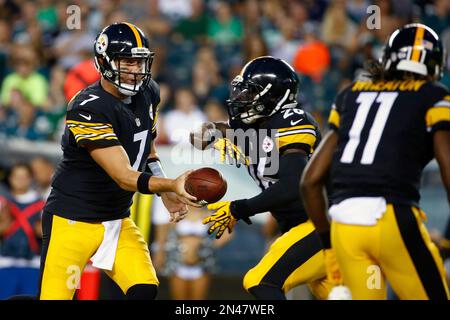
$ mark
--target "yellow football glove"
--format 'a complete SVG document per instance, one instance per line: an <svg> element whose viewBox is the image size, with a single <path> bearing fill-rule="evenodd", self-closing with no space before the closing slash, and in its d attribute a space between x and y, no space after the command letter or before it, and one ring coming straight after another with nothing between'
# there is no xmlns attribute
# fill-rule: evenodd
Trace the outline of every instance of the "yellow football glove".
<svg viewBox="0 0 450 320"><path fill-rule="evenodd" d="M230 159L235 159L237 165L244 164L247 166L251 165L249 160L242 151L240 147L236 146L230 139L226 138L219 138L213 145L213 146L216 150L220 151L221 161L223 163L225 163L227 155Z"/></svg>
<svg viewBox="0 0 450 320"><path fill-rule="evenodd" d="M202 224L207 224L213 222L208 230L208 234L214 233L214 231L218 230L216 235L216 239L219 239L227 228L229 233L232 233L235 224L237 220L232 216L230 209L230 201L221 201L207 206L208 210L216 210L214 213L202 220Z"/></svg>
<svg viewBox="0 0 450 320"><path fill-rule="evenodd" d="M324 259L327 276L327 280L330 282L336 284L334 285L339 285L343 284L343 279L334 250L332 249L324 249Z"/></svg>

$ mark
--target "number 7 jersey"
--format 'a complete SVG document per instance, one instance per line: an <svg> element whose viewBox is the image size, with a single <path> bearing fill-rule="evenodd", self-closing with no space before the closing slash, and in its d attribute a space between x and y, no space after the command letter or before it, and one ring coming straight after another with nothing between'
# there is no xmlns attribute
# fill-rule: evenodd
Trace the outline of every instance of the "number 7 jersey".
<svg viewBox="0 0 450 320"><path fill-rule="evenodd" d="M339 134L338 145L333 158L331 173L333 196L333 202L337 203L347 198L370 196L384 196L388 202L418 205L420 197L419 191L421 174L424 167L434 156L432 135L438 130L450 130L450 97L448 89L437 83L420 80L403 80L377 82L357 81L342 91L337 97L330 113L329 126Z"/></svg>
<svg viewBox="0 0 450 320"><path fill-rule="evenodd" d="M147 87L131 98L128 104L105 91L98 82L79 92L68 104L65 129L61 143L64 157L58 166L52 182L52 190L44 209L48 212L68 219L82 221L107 221L127 217L134 193L121 189L109 175L94 161L85 147L90 146L102 148L121 145L124 149L134 170L141 171L150 152L151 142L156 136L157 107L159 103L159 88L152 79Z"/></svg>

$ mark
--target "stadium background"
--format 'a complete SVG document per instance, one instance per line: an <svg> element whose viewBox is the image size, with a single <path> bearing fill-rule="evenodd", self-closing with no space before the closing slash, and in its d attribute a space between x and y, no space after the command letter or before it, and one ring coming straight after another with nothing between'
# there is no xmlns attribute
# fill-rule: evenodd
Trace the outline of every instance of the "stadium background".
<svg viewBox="0 0 450 320"><path fill-rule="evenodd" d="M157 52L152 69L153 78L160 84L162 101L160 107L157 147L169 176L174 176L187 168L199 168L203 163L180 163L178 153L187 143L186 133L204 120L224 120L227 116L224 104L229 90L228 84L248 60L263 55L271 55L284 59L293 65L301 79L299 98L305 109L314 115L324 129L330 106L336 93L360 74L365 60L379 57L382 43L393 30L408 22L422 22L433 28L441 37L448 52L450 48L450 2L446 0L424 1L308 0L237 0L229 1L207 0L147 0L129 1L113 0L53 1L2 0L0 7L0 166L3 183L9 166L19 161L26 162L39 155L47 156L56 163L61 155L59 141L63 127L66 102L81 88L96 80L98 76L92 65L93 39L104 26L117 21L129 21L140 27L150 40L150 50ZM267 216L261 216L254 227L238 225L233 240L215 253L218 268L214 275L209 298L248 298L240 284L242 276L262 255L268 240L263 231ZM427 168L423 178L422 195L422 206L428 214L428 228L442 232L449 212L437 165L434 161ZM248 176L241 170L229 165L212 165L222 171L228 182L229 190L225 198L234 199L255 195L258 191ZM378 5L381 15L381 29L367 30L366 21L369 15L366 10L370 4ZM71 4L80 7L80 29L68 30L73 11L67 10ZM109 284L102 284L100 298L111 298ZM162 281L160 298L168 298L165 277L161 276ZM450 63L447 63L443 83L450 85ZM4 183L0 190L7 190L8 186ZM154 228L149 226L150 240Z"/></svg>

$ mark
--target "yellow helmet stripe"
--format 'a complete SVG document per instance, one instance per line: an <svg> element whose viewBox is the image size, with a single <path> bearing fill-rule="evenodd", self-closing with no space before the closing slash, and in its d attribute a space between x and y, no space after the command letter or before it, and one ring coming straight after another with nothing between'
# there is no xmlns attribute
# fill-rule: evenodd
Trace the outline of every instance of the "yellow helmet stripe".
<svg viewBox="0 0 450 320"><path fill-rule="evenodd" d="M135 36L137 44L137 47L142 47L142 42L139 32L135 26L133 24L125 22L125 24L127 24L133 32Z"/></svg>
<svg viewBox="0 0 450 320"><path fill-rule="evenodd" d="M414 61L418 62L420 57L420 51L418 48L418 47L423 45L423 38L425 29L423 27L419 26L418 26L416 31L414 43L413 48L412 57L411 55L411 60Z"/></svg>

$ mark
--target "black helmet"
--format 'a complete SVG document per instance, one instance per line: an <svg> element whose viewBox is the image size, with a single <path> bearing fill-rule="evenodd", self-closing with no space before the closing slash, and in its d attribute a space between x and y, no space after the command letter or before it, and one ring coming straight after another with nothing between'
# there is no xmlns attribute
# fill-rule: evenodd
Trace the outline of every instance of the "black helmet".
<svg viewBox="0 0 450 320"><path fill-rule="evenodd" d="M425 25L417 23L413 23L404 26L393 32L385 46L383 55L381 61L384 70L393 72L402 71L410 72L424 76L430 76L435 80L439 80L443 74L444 60L444 50L441 41L436 33L432 29Z"/></svg>
<svg viewBox="0 0 450 320"><path fill-rule="evenodd" d="M246 64L239 75L231 82L232 90L229 101L227 99L228 110L231 119L237 119L241 120L245 123L252 123L261 118L269 117L279 111L283 105L296 102L296 96L298 91L299 81L297 75L291 66L283 60L269 56L264 56L255 59Z"/></svg>
<svg viewBox="0 0 450 320"><path fill-rule="evenodd" d="M140 88L144 88L150 79L151 75L150 70L154 55L149 49L148 41L143 32L133 24L124 22L122 23L114 23L104 28L96 37L94 47L96 67L103 77L115 85L123 95L133 95L138 92ZM142 59L142 68L141 72L126 72L120 69L120 60L125 58ZM134 84L128 84L121 81L121 74L130 74L134 75ZM142 76L142 80L137 78Z"/></svg>

